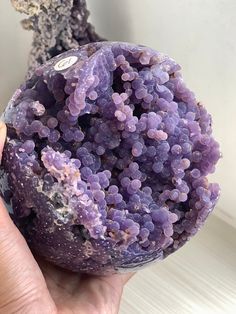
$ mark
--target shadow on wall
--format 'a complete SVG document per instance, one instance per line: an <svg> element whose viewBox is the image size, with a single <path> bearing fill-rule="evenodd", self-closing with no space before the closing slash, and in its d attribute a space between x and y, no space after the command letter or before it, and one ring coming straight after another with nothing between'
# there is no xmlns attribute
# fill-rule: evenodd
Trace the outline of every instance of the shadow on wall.
<svg viewBox="0 0 236 314"><path fill-rule="evenodd" d="M31 47L32 33L26 31L22 29L20 22L22 20L23 16L15 11L12 6L10 1L4 1L0 0L0 36L1 40L0 61L0 113L5 108L9 100L16 89L24 80L25 75L27 70L27 64L30 47Z"/></svg>
<svg viewBox="0 0 236 314"><path fill-rule="evenodd" d="M132 28L130 16L131 16L130 7L126 0L98 0L100 1L94 0L88 0L88 7L91 14L90 19L91 23L95 26L98 33L105 38L112 41L121 41L132 42Z"/></svg>

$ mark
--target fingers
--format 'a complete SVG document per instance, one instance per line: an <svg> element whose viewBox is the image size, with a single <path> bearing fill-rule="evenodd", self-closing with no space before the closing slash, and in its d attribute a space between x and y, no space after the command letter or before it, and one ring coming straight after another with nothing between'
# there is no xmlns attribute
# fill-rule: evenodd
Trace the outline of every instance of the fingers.
<svg viewBox="0 0 236 314"><path fill-rule="evenodd" d="M6 137L6 133L7 133L5 122L4 124L1 120L0 123L0 162L2 158L2 153Z"/></svg>
<svg viewBox="0 0 236 314"><path fill-rule="evenodd" d="M38 309L42 309L44 313L53 313L44 310L48 308L53 308L53 303L48 293L46 285L43 276L26 243L26 242L10 218L2 200L0 198L0 276L1 280L0 289L0 313L27 312L26 310L29 306L29 304L38 303ZM4 124L0 122L0 156L1 156L5 141L6 135L6 128Z"/></svg>

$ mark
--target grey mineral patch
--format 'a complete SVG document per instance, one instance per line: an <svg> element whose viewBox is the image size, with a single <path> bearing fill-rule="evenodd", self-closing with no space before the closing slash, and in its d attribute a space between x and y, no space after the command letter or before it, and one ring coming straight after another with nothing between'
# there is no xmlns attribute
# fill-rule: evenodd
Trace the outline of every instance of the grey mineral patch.
<svg viewBox="0 0 236 314"><path fill-rule="evenodd" d="M34 31L34 35L32 48L29 60L29 68L28 77L30 77L37 66L45 62L55 56L63 52L77 47L81 45L96 41L100 41L102 39L96 33L93 26L88 22L89 12L87 8L85 0L69 0L65 1L59 0L41 0L37 1L31 0L27 1L23 0L12 0L12 3L16 10L29 16L28 18L23 20L22 24L25 29Z"/></svg>

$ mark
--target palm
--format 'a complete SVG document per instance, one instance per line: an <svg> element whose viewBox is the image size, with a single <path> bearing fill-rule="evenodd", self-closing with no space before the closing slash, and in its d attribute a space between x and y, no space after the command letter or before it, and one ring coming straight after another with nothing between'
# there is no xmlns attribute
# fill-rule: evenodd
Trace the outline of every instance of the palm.
<svg viewBox="0 0 236 314"><path fill-rule="evenodd" d="M130 275L96 276L77 275L50 264L40 259L39 264L44 276L49 291L59 313L91 313L89 314L98 313L117 313L119 306L120 299L125 282L132 276Z"/></svg>

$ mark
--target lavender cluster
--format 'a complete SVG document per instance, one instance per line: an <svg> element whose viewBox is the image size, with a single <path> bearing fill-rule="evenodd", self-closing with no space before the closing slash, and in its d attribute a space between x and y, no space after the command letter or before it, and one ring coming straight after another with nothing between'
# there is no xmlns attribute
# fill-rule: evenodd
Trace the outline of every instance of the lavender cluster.
<svg viewBox="0 0 236 314"><path fill-rule="evenodd" d="M179 248L196 233L214 207L219 195L219 186L208 182L207 175L214 172L216 164L220 156L219 146L212 136L211 117L186 86L181 76L179 65L167 56L148 48L125 43L102 42L89 44L77 49L71 50L56 57L36 70L34 76L17 90L5 112L5 121L8 127L8 139L4 150L1 177L1 188L5 201L13 208L15 221L33 250L53 263L73 271L100 274L112 273L138 268L152 261L162 259Z"/></svg>

